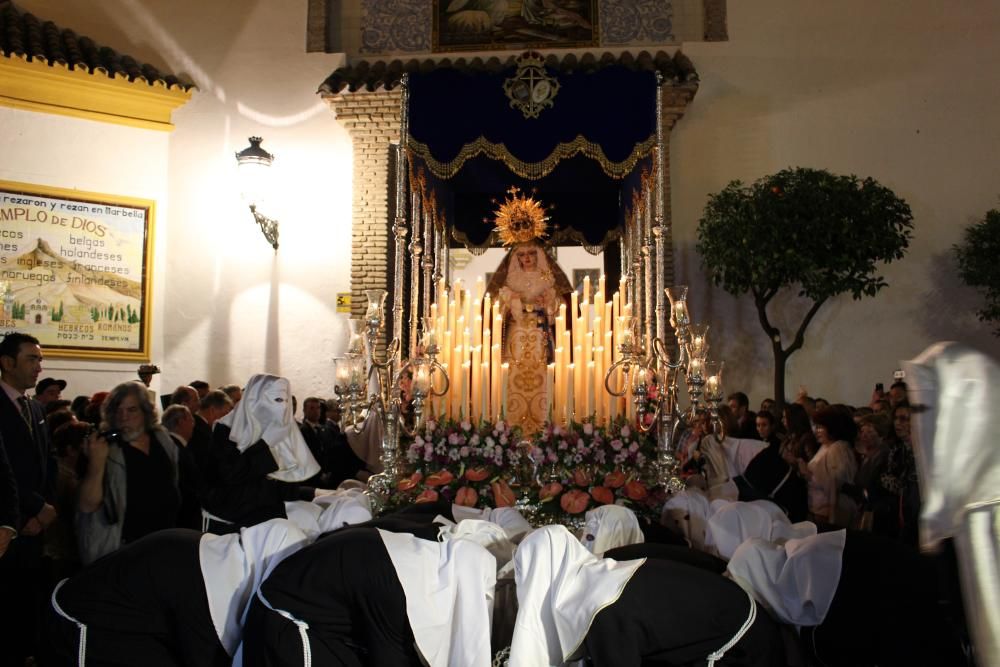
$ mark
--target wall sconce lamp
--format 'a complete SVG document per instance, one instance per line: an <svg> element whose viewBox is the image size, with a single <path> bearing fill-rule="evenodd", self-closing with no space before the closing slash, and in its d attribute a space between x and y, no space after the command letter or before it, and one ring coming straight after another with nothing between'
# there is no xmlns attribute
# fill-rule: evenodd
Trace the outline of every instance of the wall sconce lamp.
<svg viewBox="0 0 1000 667"><path fill-rule="evenodd" d="M268 171L274 159L274 155L269 153L261 147L262 137L249 137L250 146L240 151L235 154L238 165L241 192L264 236L276 251L278 247L278 221L267 217L257 211L257 207L263 202L268 184Z"/></svg>

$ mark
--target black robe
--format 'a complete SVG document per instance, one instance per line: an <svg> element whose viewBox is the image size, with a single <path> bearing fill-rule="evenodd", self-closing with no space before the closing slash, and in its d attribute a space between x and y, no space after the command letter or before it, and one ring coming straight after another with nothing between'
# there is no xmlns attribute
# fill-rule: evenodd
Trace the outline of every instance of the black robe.
<svg viewBox="0 0 1000 667"><path fill-rule="evenodd" d="M303 646L299 628L295 623L272 609L284 611L308 625L307 632L313 665L329 665L394 667L398 666L415 667L421 664L407 616L405 595L381 536L375 528L353 526L335 532L294 554L279 564L261 586L260 592L273 609L264 605L258 597L254 599L245 625L243 653L245 667L303 665Z"/></svg>
<svg viewBox="0 0 1000 667"><path fill-rule="evenodd" d="M724 646L740 629L749 616L750 598L737 584L722 576L684 563L651 558L638 568L617 600L596 615L584 642L587 655L595 667L626 667L644 665L704 665L708 655ZM759 605L755 621L739 641L716 664L720 667L752 666L767 667L784 665L785 652L777 625Z"/></svg>
<svg viewBox="0 0 1000 667"><path fill-rule="evenodd" d="M202 477L205 487L203 506L210 513L233 523L237 527L249 527L273 518L287 518L283 502L302 499L311 500L314 494L314 488L279 481L269 478L268 474L278 470L278 466L266 442L260 440L241 453L234 442L229 438L231 430L224 424L216 422L212 434L212 447L202 470Z"/></svg>
<svg viewBox="0 0 1000 667"><path fill-rule="evenodd" d="M65 613L87 626L86 665L165 667L214 667L232 664L215 630L210 611L199 559L200 532L184 529L170 529L151 534L99 559L65 582L54 597ZM77 626L57 613L50 602L48 610L44 665L76 665L80 634Z"/></svg>
<svg viewBox="0 0 1000 667"><path fill-rule="evenodd" d="M807 651L818 659L818 664L847 667L886 666L960 666L966 664L961 649L960 630L949 624L949 611L939 603L937 564L911 547L894 540L859 531L848 531L843 554L841 576L829 609L821 625L803 629L803 642Z"/></svg>

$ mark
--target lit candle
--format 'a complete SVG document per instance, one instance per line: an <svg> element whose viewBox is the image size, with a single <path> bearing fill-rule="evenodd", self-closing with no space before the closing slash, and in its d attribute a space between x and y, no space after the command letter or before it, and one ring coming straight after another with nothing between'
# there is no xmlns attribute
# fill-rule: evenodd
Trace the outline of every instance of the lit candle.
<svg viewBox="0 0 1000 667"><path fill-rule="evenodd" d="M552 422L552 410L554 394L555 378L555 364L551 363L547 365L546 382L546 417L549 422Z"/></svg>
<svg viewBox="0 0 1000 667"><path fill-rule="evenodd" d="M501 406L501 391L502 371L500 345L494 342L491 347L491 407L489 413L494 420L499 415Z"/></svg>
<svg viewBox="0 0 1000 667"><path fill-rule="evenodd" d="M480 407L480 418L490 420L490 397L489 382L490 372L488 362L483 362L480 371L480 384L482 391L479 401Z"/></svg>
<svg viewBox="0 0 1000 667"><path fill-rule="evenodd" d="M483 389L481 384L482 372L482 363L481 358L482 350L481 346L474 346L472 349L471 370L472 380L472 387L471 391L472 403L471 415L474 424L478 424L481 414L480 410L481 400L481 393Z"/></svg>
<svg viewBox="0 0 1000 667"><path fill-rule="evenodd" d="M591 283L589 275L585 275L583 282L583 301L587 303L590 299L591 291Z"/></svg>
<svg viewBox="0 0 1000 667"><path fill-rule="evenodd" d="M461 399L458 415L459 419L470 419L468 407L469 403L469 375L470 363L467 361L461 365Z"/></svg>
<svg viewBox="0 0 1000 667"><path fill-rule="evenodd" d="M569 364L567 367L567 388L566 411L566 423L568 424L573 420L575 411L575 389L574 364Z"/></svg>
<svg viewBox="0 0 1000 667"><path fill-rule="evenodd" d="M509 363L505 362L501 365L501 411L500 415L505 417L507 412L508 389L509 373Z"/></svg>
<svg viewBox="0 0 1000 667"><path fill-rule="evenodd" d="M560 417L559 412L564 404L564 376L563 351L560 346L554 350L555 365L554 372L554 394L553 399L555 403L557 412L555 413Z"/></svg>
<svg viewBox="0 0 1000 667"><path fill-rule="evenodd" d="M589 361L587 364L586 385L587 388L586 393L587 404L586 409L586 416L589 420L593 415L595 411L595 384L594 380L595 370L595 365L593 361Z"/></svg>
<svg viewBox="0 0 1000 667"><path fill-rule="evenodd" d="M483 297L484 283L483 276L478 276L476 280L475 293L475 301L481 301Z"/></svg>
<svg viewBox="0 0 1000 667"><path fill-rule="evenodd" d="M703 362L701 358L695 357L689 359L688 370L689 375L694 376L700 376L702 372L702 366Z"/></svg>

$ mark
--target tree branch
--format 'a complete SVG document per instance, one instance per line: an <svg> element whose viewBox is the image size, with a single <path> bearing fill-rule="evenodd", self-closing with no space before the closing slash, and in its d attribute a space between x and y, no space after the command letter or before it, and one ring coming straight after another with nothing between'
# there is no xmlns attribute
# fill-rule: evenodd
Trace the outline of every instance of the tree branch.
<svg viewBox="0 0 1000 667"><path fill-rule="evenodd" d="M791 345L785 350L786 356L789 356L803 345L804 341L804 335L805 331L818 311L825 302L828 297L824 297L814 302L805 316L798 329Z"/></svg>

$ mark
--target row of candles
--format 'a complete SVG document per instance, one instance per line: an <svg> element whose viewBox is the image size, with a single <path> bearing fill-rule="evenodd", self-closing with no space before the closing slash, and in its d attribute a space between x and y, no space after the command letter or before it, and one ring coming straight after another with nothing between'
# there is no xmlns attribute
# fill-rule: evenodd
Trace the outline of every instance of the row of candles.
<svg viewBox="0 0 1000 667"><path fill-rule="evenodd" d="M620 294L628 294L626 279L610 301L605 300L605 279L602 275L592 295L590 277L584 279L582 295L572 292L569 312L561 302L554 323L554 360L546 366L547 418L554 423L593 421L599 424L624 416L633 421L639 408L633 398L648 396L648 387L668 388L667 377L658 377L631 303L622 303ZM410 361L413 393L425 398L424 409L430 416L477 421L501 419L506 413L510 362L502 360L503 317L500 303L483 291L483 279L477 278L474 288L467 289L457 280L452 294L439 282L430 315L423 319L419 351ZM670 304L670 323L684 348L683 371L695 410L701 396L718 401L721 394L721 363L708 362L708 325L691 324L684 285L666 289ZM353 330L348 355L338 360L336 384L341 395L352 385L362 393L367 369L359 334ZM444 393L445 378L429 363L428 355L432 353L450 379L450 389ZM380 310L384 291L368 309ZM617 394L606 391L606 380Z"/></svg>
<svg viewBox="0 0 1000 667"><path fill-rule="evenodd" d="M594 290L589 277L584 278L582 293L571 292L569 309L561 302L554 320L553 361L547 364L545 389L548 402L547 415L551 422L566 423L571 420L602 423L622 415L634 418L635 406L627 397L614 397L604 389L605 374L620 357L622 344L633 345L638 329L632 326L632 304L621 302L620 294L627 294L625 281L609 301L605 296L605 277L601 276ZM429 319L425 318L422 342L425 348L438 346L437 358L451 379L451 390L444 396L430 401L431 413L449 418L497 419L506 413L510 360L503 361L503 323L502 304L484 291L482 278L478 278L473 287L466 288L457 280L452 293L439 283ZM414 376L415 384L422 386L426 379ZM418 366L417 375L425 372Z"/></svg>

